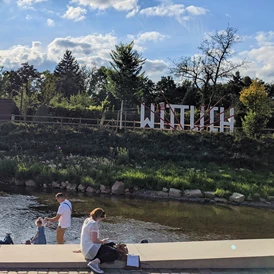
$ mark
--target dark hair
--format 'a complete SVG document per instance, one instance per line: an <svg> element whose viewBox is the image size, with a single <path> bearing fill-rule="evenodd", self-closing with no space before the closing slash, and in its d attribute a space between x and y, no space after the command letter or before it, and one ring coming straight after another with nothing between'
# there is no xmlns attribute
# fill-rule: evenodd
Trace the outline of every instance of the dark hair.
<svg viewBox="0 0 274 274"><path fill-rule="evenodd" d="M90 212L90 217L94 218L92 219L96 221L98 218L105 218L106 214L104 210L101 208L95 208L94 210Z"/></svg>
<svg viewBox="0 0 274 274"><path fill-rule="evenodd" d="M40 224L42 224L42 222L43 221L39 220L35 223Z"/></svg>
<svg viewBox="0 0 274 274"><path fill-rule="evenodd" d="M54 196L57 198L64 198L64 197L63 193L58 193Z"/></svg>

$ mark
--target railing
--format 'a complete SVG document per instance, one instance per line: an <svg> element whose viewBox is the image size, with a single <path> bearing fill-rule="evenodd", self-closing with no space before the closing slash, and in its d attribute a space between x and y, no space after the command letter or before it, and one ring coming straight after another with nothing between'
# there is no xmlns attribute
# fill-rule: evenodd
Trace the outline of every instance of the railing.
<svg viewBox="0 0 274 274"><path fill-rule="evenodd" d="M11 115L11 120L6 116L0 116L0 122L7 122L11 121L15 123L38 124L58 125L62 128L64 126L87 127L99 128L103 128L118 129L120 125L120 120L110 119L96 119L76 117L47 116L25 115ZM166 123L164 129L160 129L160 123L154 122L155 128L151 128L147 127L143 128L140 127L141 121L132 120L122 120L122 129L141 130L164 130L168 131L173 129ZM271 134L274 132L274 128L265 128L264 131ZM191 130L190 124L184 124L184 130ZM209 125L205 125L204 128L205 131L209 131ZM225 132L229 132L229 126L224 126ZM174 127L179 129L181 124L174 124ZM219 130L220 126L213 126Z"/></svg>

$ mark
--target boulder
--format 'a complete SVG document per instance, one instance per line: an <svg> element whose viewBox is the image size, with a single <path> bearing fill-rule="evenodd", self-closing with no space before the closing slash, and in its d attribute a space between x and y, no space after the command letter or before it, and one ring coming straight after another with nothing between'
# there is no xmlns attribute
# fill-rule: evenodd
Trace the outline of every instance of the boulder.
<svg viewBox="0 0 274 274"><path fill-rule="evenodd" d="M110 187L104 185L100 185L100 193L105 194L110 194L111 190Z"/></svg>
<svg viewBox="0 0 274 274"><path fill-rule="evenodd" d="M214 197L214 201L218 203L227 203L227 199L223 198L216 197L215 199Z"/></svg>
<svg viewBox="0 0 274 274"><path fill-rule="evenodd" d="M168 188L165 188L165 187L161 190L164 192L168 192Z"/></svg>
<svg viewBox="0 0 274 274"><path fill-rule="evenodd" d="M178 189L172 188L170 188L169 191L169 196L172 197L181 197L182 193L182 191Z"/></svg>
<svg viewBox="0 0 274 274"><path fill-rule="evenodd" d="M264 202L263 203L267 202L265 198L260 198L260 202Z"/></svg>
<svg viewBox="0 0 274 274"><path fill-rule="evenodd" d="M268 196L267 199L269 201L274 201L274 196Z"/></svg>
<svg viewBox="0 0 274 274"><path fill-rule="evenodd" d="M204 194L205 198L214 199L215 197L215 193L210 191L205 191Z"/></svg>
<svg viewBox="0 0 274 274"><path fill-rule="evenodd" d="M76 191L77 188L77 184L73 183L68 183L66 187L67 191L68 190Z"/></svg>
<svg viewBox="0 0 274 274"><path fill-rule="evenodd" d="M200 191L202 190L196 189L192 190L185 190L184 195L185 197L194 198L202 198L203 196L202 192Z"/></svg>
<svg viewBox="0 0 274 274"><path fill-rule="evenodd" d="M111 189L111 193L116 194L114 195L119 195L124 194L125 186L125 184L121 181L116 181L113 185Z"/></svg>
<svg viewBox="0 0 274 274"><path fill-rule="evenodd" d="M48 184L44 183L42 186L44 187L42 188L48 188Z"/></svg>
<svg viewBox="0 0 274 274"><path fill-rule="evenodd" d="M26 183L22 180L15 179L15 185L18 186L24 186L25 184Z"/></svg>
<svg viewBox="0 0 274 274"><path fill-rule="evenodd" d="M95 189L90 186L89 185L86 189L86 192L91 193L96 193L96 189Z"/></svg>
<svg viewBox="0 0 274 274"><path fill-rule="evenodd" d="M25 186L30 187L37 187L37 185L35 181L33 180L26 180L25 182Z"/></svg>
<svg viewBox="0 0 274 274"><path fill-rule="evenodd" d="M248 201L253 201L252 195L250 194L249 194L246 199Z"/></svg>
<svg viewBox="0 0 274 274"><path fill-rule="evenodd" d="M79 185L78 185L77 189L79 190L77 191L84 192L85 192L86 188L87 187L81 184Z"/></svg>
<svg viewBox="0 0 274 274"><path fill-rule="evenodd" d="M156 191L156 195L160 197L168 197L169 195L169 193L168 192L160 191Z"/></svg>
<svg viewBox="0 0 274 274"><path fill-rule="evenodd" d="M125 195L130 195L131 193L130 194L130 190L131 189L127 188L125 190Z"/></svg>
<svg viewBox="0 0 274 274"><path fill-rule="evenodd" d="M55 181L52 182L52 187L55 188L60 188L60 183Z"/></svg>
<svg viewBox="0 0 274 274"><path fill-rule="evenodd" d="M244 202L245 198L245 197L244 195L240 193L234 192L229 198L230 201L233 202L240 203Z"/></svg>
<svg viewBox="0 0 274 274"><path fill-rule="evenodd" d="M60 184L60 188L63 189L64 189L68 186L66 185L70 182L66 181L67 182L62 181Z"/></svg>

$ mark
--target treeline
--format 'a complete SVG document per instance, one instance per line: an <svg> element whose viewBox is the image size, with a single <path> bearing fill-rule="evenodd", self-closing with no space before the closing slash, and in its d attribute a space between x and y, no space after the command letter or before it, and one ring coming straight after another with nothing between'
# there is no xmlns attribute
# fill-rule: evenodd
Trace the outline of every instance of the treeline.
<svg viewBox="0 0 274 274"><path fill-rule="evenodd" d="M159 103L165 101L174 104L193 105L198 107L202 104L208 108L216 104L227 109L233 106L236 110L237 125L246 127L249 123L249 129L256 128L250 136L256 136L272 117L272 103L270 98L274 97L274 84L257 79L252 79L248 76L241 76L237 70L244 65L246 61L232 62L233 48L239 41L236 28L228 27L225 31L209 35L198 48L200 52L196 57L183 57L178 61L173 61L173 65L170 67L169 76L164 76L156 83L149 78L143 68L146 61L134 48L134 42L116 45L115 49L110 52L111 61L107 67L81 66L73 55L71 51L67 50L53 72L47 71L40 72L32 65L24 62L18 70L6 70L2 68L0 75L0 97L13 99L16 103L21 114L43 114L43 111L58 116L74 116L90 117L92 112L97 111L102 112L119 110L123 101L125 109L137 110L141 103Z"/></svg>

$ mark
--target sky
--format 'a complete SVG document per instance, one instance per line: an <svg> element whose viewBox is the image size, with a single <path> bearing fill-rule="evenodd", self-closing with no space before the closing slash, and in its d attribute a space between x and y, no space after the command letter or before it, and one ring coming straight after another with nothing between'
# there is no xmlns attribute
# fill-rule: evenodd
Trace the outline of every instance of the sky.
<svg viewBox="0 0 274 274"><path fill-rule="evenodd" d="M225 29L228 25L237 29L242 42L235 46L234 60L246 59L248 63L246 67L240 69L241 75L262 79L266 82L274 82L274 23L273 19L274 5L274 0L132 0L0 0L0 15L1 19L0 30L0 63L6 70L18 68L24 62L28 62L40 71L48 69L52 71L63 56L66 49L71 50L73 55L81 65L86 65L90 67L108 65L110 60L110 51L115 49L115 45L122 43L129 43L134 40L135 48L147 60L144 68L146 75L154 81L160 80L161 76L168 74L173 61L178 61L181 57L192 56L198 53L198 46L207 34Z"/></svg>

